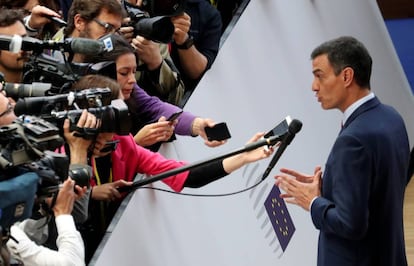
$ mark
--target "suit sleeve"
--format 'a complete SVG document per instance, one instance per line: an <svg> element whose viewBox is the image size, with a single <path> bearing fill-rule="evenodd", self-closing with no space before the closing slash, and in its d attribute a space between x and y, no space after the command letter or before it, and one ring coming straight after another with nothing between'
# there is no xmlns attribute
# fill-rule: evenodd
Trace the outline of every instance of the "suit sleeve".
<svg viewBox="0 0 414 266"><path fill-rule="evenodd" d="M312 220L316 228L326 233L331 233L347 239L360 239L367 233L369 213L368 209L371 178L373 169L372 159L369 152L359 139L349 136L340 136L335 143L328 159L323 179L323 195L315 200L311 208L311 214Z"/></svg>

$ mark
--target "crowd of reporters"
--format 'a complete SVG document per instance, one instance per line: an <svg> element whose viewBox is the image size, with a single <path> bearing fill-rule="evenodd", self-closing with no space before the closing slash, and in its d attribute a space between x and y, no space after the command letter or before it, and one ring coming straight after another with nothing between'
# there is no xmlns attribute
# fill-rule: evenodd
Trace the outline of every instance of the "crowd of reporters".
<svg viewBox="0 0 414 266"><path fill-rule="evenodd" d="M156 152L162 142L173 140L175 134L201 137L208 147L223 145L225 141L208 140L204 129L215 125L212 119L199 117L185 111L178 117L168 122L167 117L179 112L203 75L211 66L218 52L220 36L223 30L219 12L206 0L164 1L73 0L67 12L63 8L68 2L41 3L30 1L3 1L0 11L0 71L2 75L0 102L1 185L11 182L17 187L18 177L36 174L36 189L33 197L12 206L0 206L0 217L3 241L1 261L4 265L83 265L89 262L107 227L125 195L118 188L131 185L137 173L157 174L186 164L165 158ZM203 168L187 172L162 180L174 190L179 192L185 187L200 187L216 180L248 163L268 157L274 150L258 149L225 159ZM259 133L253 136L250 142L256 141L264 135ZM25 211L19 214L14 211L22 207Z"/></svg>

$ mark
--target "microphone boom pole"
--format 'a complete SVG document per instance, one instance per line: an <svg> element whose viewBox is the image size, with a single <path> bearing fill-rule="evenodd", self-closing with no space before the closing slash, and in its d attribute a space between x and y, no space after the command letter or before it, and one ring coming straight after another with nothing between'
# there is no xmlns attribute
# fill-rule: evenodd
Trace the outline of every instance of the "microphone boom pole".
<svg viewBox="0 0 414 266"><path fill-rule="evenodd" d="M280 140L280 136L270 136L272 137L262 139L253 143L249 143L243 147L222 155L209 159L182 166L159 174L151 177L146 178L136 181L130 186L126 186L117 188L119 192L130 192L140 187L163 179L186 171L208 164L212 162L230 157L234 155L253 150L260 147L265 145L272 146L276 144Z"/></svg>

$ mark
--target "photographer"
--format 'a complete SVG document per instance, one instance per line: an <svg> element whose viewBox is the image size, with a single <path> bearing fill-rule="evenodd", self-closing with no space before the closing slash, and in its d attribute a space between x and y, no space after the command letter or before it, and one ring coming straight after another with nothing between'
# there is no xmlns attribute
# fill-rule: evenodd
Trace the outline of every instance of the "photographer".
<svg viewBox="0 0 414 266"><path fill-rule="evenodd" d="M186 0L186 6L184 14L173 17L172 21L175 27L174 38L171 49L171 56L175 64L180 72L185 85L186 93L182 105L184 105L186 101L196 87L206 71L210 69L218 53L221 35L222 23L220 13L207 0ZM190 25L187 24L190 20Z"/></svg>
<svg viewBox="0 0 414 266"><path fill-rule="evenodd" d="M12 256L22 261L26 265L37 265L41 266L54 265L72 265L74 266L85 265L84 258L84 245L80 233L76 229L74 220L71 214L75 200L83 196L87 188L82 189L69 177L63 184L62 188L59 191L55 203L51 205L55 218L58 233L57 242L58 250L53 250L37 244L29 238L25 231L29 226L30 219L15 223L10 230L12 238L8 240L7 245L8 249ZM36 226L43 226L39 222ZM51 199L46 200L51 204ZM33 232L29 232L31 235Z"/></svg>
<svg viewBox="0 0 414 266"><path fill-rule="evenodd" d="M137 84L146 91L149 95L158 97L162 100L175 105L180 106L181 101L185 90L184 82L182 81L181 76L170 55L170 44L159 42L153 40L149 37L145 37L139 34L137 36L133 24L138 22L134 20L134 16L140 16L144 9L141 0L123 0L122 3L130 16L126 21L129 26L123 27L119 30L131 43L137 53L139 60L136 75ZM166 29L160 28L159 31L166 31ZM154 31L159 29L154 27ZM174 26L171 21L171 26Z"/></svg>

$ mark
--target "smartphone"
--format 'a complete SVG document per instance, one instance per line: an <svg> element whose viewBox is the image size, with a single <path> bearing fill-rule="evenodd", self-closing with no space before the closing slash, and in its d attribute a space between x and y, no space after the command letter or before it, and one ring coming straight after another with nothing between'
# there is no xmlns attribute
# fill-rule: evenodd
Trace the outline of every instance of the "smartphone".
<svg viewBox="0 0 414 266"><path fill-rule="evenodd" d="M278 124L272 129L267 132L264 136L264 138L267 138L273 136L281 136L288 132L289 126L292 120L290 116L288 116Z"/></svg>
<svg viewBox="0 0 414 266"><path fill-rule="evenodd" d="M179 110L181 111L178 111L172 114L172 115L166 120L171 122L173 121L179 117L183 112L183 110Z"/></svg>
<svg viewBox="0 0 414 266"><path fill-rule="evenodd" d="M205 130L208 140L211 141L215 140L220 141L225 140L231 138L231 135L228 128L226 123L224 122L216 124L212 127L205 127Z"/></svg>

